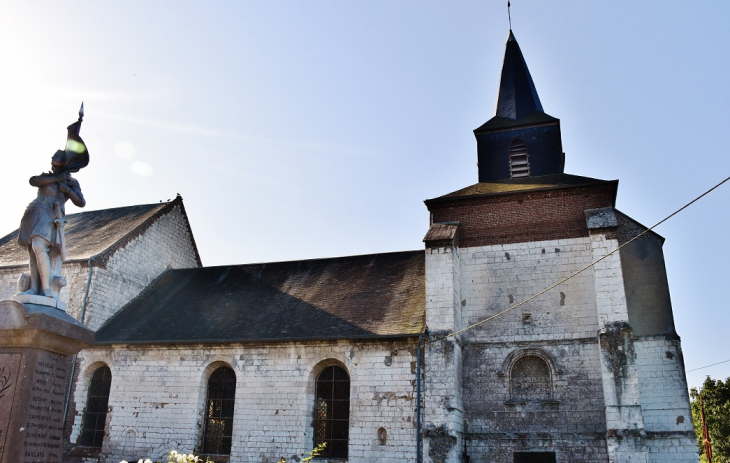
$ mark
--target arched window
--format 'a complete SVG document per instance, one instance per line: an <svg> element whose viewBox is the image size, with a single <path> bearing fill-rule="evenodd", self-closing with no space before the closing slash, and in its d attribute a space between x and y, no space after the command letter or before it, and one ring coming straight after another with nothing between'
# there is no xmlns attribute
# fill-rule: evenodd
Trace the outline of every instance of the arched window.
<svg viewBox="0 0 730 463"><path fill-rule="evenodd" d="M513 401L524 401L551 400L552 396L552 390L550 369L547 363L542 358L532 355L528 355L518 359L513 366L510 375L511 395Z"/></svg>
<svg viewBox="0 0 730 463"><path fill-rule="evenodd" d="M316 382L316 395L314 415L314 443L315 447L323 443L327 444L324 450L320 455L324 457L339 458L348 458L349 418L350 381L347 371L337 366L331 366L324 369L318 376Z"/></svg>
<svg viewBox="0 0 730 463"><path fill-rule="evenodd" d="M104 366L97 369L92 376L89 385L87 400L83 415L82 426L78 443L83 446L96 447L101 447L105 433L105 428L111 384L111 372L109 367Z"/></svg>
<svg viewBox="0 0 730 463"><path fill-rule="evenodd" d="M203 441L203 454L230 454L232 438L232 427L234 410L236 379L234 371L230 368L224 366L216 369L208 379Z"/></svg>
<svg viewBox="0 0 730 463"><path fill-rule="evenodd" d="M519 139L514 139L509 148L510 170L510 174L511 178L529 177L530 173L527 148L524 142Z"/></svg>

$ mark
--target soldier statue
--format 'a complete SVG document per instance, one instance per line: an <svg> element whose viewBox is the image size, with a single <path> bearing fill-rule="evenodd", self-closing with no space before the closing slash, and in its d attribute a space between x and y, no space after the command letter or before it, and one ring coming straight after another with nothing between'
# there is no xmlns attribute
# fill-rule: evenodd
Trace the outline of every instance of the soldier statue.
<svg viewBox="0 0 730 463"><path fill-rule="evenodd" d="M20 245L27 248L29 256L29 272L24 274L18 283L18 295L41 296L59 299L61 287L65 286L65 279L61 274L61 266L66 257L64 230L65 220L65 202L70 199L76 207L84 207L86 203L81 191L79 182L70 175L89 165L89 154L83 141L79 135L80 128L83 117L83 104L81 105L78 121L69 126L66 146L66 150L58 150L51 158L51 171L30 178L29 183L38 189L37 196L27 207L20 224L18 239Z"/></svg>

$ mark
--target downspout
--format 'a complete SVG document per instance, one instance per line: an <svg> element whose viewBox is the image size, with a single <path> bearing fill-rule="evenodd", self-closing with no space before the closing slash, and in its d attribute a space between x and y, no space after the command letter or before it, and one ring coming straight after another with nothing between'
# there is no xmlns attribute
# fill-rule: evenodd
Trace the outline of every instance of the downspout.
<svg viewBox="0 0 730 463"><path fill-rule="evenodd" d="M70 401L71 390L72 388L77 359L77 354L73 355L71 370L68 380L68 386L65 401L62 426L62 436L65 436L66 424L67 417ZM93 272L92 261L95 256L92 256L88 261L89 272L88 275L82 304L82 308L80 317L80 321L83 325L87 306L89 290Z"/></svg>
<svg viewBox="0 0 730 463"><path fill-rule="evenodd" d="M418 339L417 354L416 371L417 377L416 381L417 393L416 415L417 441L417 454L416 463L422 463L422 448L421 425L421 358L422 340L423 336L421 333Z"/></svg>

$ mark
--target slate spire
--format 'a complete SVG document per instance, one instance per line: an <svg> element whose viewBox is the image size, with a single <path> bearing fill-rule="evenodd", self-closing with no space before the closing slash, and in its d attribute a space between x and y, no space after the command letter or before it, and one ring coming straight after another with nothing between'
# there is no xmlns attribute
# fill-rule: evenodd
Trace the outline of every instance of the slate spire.
<svg viewBox="0 0 730 463"><path fill-rule="evenodd" d="M510 29L505 51L499 90L495 110L495 116L516 120L524 118L537 110L543 111L538 94L519 46L511 29Z"/></svg>
<svg viewBox="0 0 730 463"><path fill-rule="evenodd" d="M494 117L474 131L477 141L479 182L490 182L560 174L564 173L564 158L560 130L560 121L544 112L533 81L519 46L511 30L506 45Z"/></svg>

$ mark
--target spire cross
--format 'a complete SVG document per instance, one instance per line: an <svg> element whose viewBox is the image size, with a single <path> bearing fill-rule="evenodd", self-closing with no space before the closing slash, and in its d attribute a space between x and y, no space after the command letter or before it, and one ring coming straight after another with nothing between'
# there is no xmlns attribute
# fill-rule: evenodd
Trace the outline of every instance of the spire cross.
<svg viewBox="0 0 730 463"><path fill-rule="evenodd" d="M507 4L508 10L508 12L509 28L511 32L511 20L510 7L511 5L509 0L508 0Z"/></svg>

